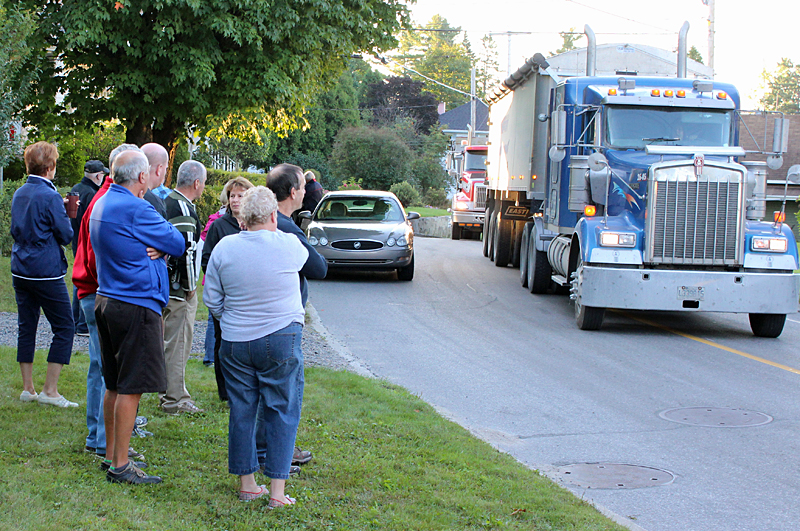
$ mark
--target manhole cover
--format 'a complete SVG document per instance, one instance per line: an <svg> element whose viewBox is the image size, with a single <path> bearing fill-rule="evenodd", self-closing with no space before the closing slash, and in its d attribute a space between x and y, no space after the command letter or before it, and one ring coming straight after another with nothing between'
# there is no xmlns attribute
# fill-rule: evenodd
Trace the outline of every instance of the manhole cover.
<svg viewBox="0 0 800 531"><path fill-rule="evenodd" d="M675 475L667 471L651 467L627 464L605 463L579 463L558 467L559 474L564 482L580 487L590 489L630 489L666 485L672 483Z"/></svg>
<svg viewBox="0 0 800 531"><path fill-rule="evenodd" d="M763 413L739 409L715 407L688 407L671 409L659 413L660 417L666 420L687 425L707 427L746 427L763 425L773 421L772 417Z"/></svg>

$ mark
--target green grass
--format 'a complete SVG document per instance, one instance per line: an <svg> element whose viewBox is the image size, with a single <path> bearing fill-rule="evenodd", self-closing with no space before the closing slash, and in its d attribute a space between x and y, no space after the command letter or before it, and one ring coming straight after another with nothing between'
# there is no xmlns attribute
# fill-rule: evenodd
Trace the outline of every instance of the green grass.
<svg viewBox="0 0 800 531"><path fill-rule="evenodd" d="M156 436L134 440L134 447L146 454L152 472L164 476L163 485L131 487L107 484L95 458L84 452L85 412L83 408L63 410L17 400L22 387L13 349L0 348L0 466L3 472L0 482L0 529L65 530L173 530L226 529L437 530L517 529L522 530L622 530L586 503L440 417L431 407L398 387L348 373L316 368L306 370L306 392L298 442L316 456L299 477L288 481L287 493L298 499L298 505L288 510L266 511L263 499L246 505L236 500L237 479L227 472L227 411L215 398L213 371L192 359L187 368L187 386L206 413L195 417L168 417L158 412L156 396L146 394L139 411L150 418L149 428ZM63 372L59 387L66 397L83 402L88 355L76 354ZM44 352L38 352L34 367L35 382L41 387L45 371Z"/></svg>
<svg viewBox="0 0 800 531"><path fill-rule="evenodd" d="M430 208L421 206L411 206L406 209L406 211L413 211L419 213L421 217L425 217L450 216L450 212L445 209Z"/></svg>

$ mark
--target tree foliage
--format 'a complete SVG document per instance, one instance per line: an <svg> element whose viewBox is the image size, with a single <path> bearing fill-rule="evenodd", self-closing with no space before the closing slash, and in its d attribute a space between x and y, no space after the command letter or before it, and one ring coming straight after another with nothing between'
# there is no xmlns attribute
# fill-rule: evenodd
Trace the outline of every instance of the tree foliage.
<svg viewBox="0 0 800 531"><path fill-rule="evenodd" d="M407 19L407 7L399 0L361 0L357 2L332 2L328 0L256 0L232 2L228 0L63 0L22 0L39 14L39 64L43 65L48 82L39 84L41 106L34 107L28 117L35 124L45 112L89 124L99 119L118 117L126 126L127 140L139 144L151 140L173 148L187 124L207 125L211 116L236 132L255 132L260 128L285 131L290 129L311 99L326 84L334 81L353 52L390 49L396 42L392 35ZM66 95L61 103L52 103L57 90ZM50 46L56 61L48 61L44 51Z"/></svg>
<svg viewBox="0 0 800 531"><path fill-rule="evenodd" d="M394 184L409 179L412 154L405 142L389 128L359 127L342 130L337 137L331 160L332 172L341 183L352 179L364 189L377 190L387 190Z"/></svg>
<svg viewBox="0 0 800 531"><path fill-rule="evenodd" d="M558 32L562 39L562 45L555 52L551 52L551 55L556 55L567 52L572 50L577 49L576 42L583 37L583 34L577 33L575 27L570 27L568 31L564 32Z"/></svg>
<svg viewBox="0 0 800 531"><path fill-rule="evenodd" d="M393 76L374 84L370 84L361 106L371 114L371 123L375 126L391 126L404 117L410 118L415 125L415 134L427 133L434 125L438 124L437 99L431 94L423 91L426 85L423 81L414 81L409 77Z"/></svg>
<svg viewBox="0 0 800 531"><path fill-rule="evenodd" d="M481 44L476 55L476 89L477 95L480 99L484 99L488 91L497 83L500 72L498 60L497 45L491 35L485 35L481 40Z"/></svg>
<svg viewBox="0 0 800 531"><path fill-rule="evenodd" d="M30 92L31 84L36 74L35 70L25 70L25 62L32 52L28 41L35 28L34 18L29 12L22 10L4 0L0 0L0 167L4 167L20 150L21 135L17 134L13 139L8 135L11 122L15 121L26 103L26 99Z"/></svg>
<svg viewBox="0 0 800 531"><path fill-rule="evenodd" d="M789 58L782 58L773 72L762 71L762 87L766 90L760 101L764 110L792 113L800 113L800 65L795 65Z"/></svg>
<svg viewBox="0 0 800 531"><path fill-rule="evenodd" d="M701 64L704 64L702 56L700 52L697 48L696 46L692 45L688 53L688 58L689 58Z"/></svg>

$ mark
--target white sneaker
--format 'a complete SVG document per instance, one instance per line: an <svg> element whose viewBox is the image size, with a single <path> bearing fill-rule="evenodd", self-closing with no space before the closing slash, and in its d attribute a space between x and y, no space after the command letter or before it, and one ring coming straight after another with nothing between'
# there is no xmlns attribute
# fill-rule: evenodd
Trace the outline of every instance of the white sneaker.
<svg viewBox="0 0 800 531"><path fill-rule="evenodd" d="M78 404L70 401L61 395L57 397L49 397L43 393L39 395L38 401L40 404L51 405L64 408L74 407L78 407Z"/></svg>
<svg viewBox="0 0 800 531"><path fill-rule="evenodd" d="M39 397L40 396L36 393L30 393L26 390L23 390L23 391L20 396L20 400L23 402L31 402L38 401Z"/></svg>

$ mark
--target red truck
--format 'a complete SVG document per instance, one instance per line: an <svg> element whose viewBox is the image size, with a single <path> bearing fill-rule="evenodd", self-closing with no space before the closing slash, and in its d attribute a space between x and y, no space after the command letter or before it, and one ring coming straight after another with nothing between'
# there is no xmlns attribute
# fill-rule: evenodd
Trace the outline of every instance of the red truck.
<svg viewBox="0 0 800 531"><path fill-rule="evenodd" d="M460 239L464 233L473 234L478 238L483 229L487 188L486 183L486 167L485 163L489 148L485 145L463 146L463 152L452 157L452 161L458 168L458 179L457 190L452 199L451 216L452 225L451 236L454 241Z"/></svg>

